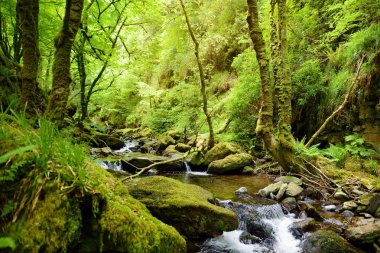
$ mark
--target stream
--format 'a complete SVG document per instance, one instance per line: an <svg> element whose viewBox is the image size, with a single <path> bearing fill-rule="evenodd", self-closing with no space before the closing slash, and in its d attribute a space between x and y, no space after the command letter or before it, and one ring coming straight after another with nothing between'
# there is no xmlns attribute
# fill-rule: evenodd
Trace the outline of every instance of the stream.
<svg viewBox="0 0 380 253"><path fill-rule="evenodd" d="M254 194L260 189L266 186L272 182L271 178L264 176L247 176L241 175L221 176L211 175L204 172L192 172L189 167L185 173L177 174L168 174L167 176L186 183L196 184L212 192L214 196L220 200L220 204L236 213L239 220L239 226L237 230L225 232L221 236L206 240L200 247L199 253L282 253L295 253L302 252L300 239L295 238L291 230L293 223L300 220L294 218L294 214L284 214L282 207L278 204L271 201L247 194L240 195L236 195L235 192L239 187L246 187L249 194Z"/></svg>
<svg viewBox="0 0 380 253"><path fill-rule="evenodd" d="M185 163L186 172L166 173L164 175L189 184L194 184L202 187L211 192L219 200L219 204L233 211L237 214L239 221L239 226L237 230L226 232L215 238L208 239L199 245L198 253L295 253L302 252L301 243L301 239L294 236L291 230L292 225L300 219L295 219L294 214L285 214L281 206L274 202L263 199L254 195L260 189L272 183L273 179L266 176L249 176L239 175L223 176L211 175L204 172L193 171L189 165ZM96 161L102 168L122 171L122 163L119 161ZM113 151L116 153L131 153L137 150L138 143L134 141L125 141L126 146L121 149ZM241 187L247 188L247 194L240 194L236 195L235 191Z"/></svg>

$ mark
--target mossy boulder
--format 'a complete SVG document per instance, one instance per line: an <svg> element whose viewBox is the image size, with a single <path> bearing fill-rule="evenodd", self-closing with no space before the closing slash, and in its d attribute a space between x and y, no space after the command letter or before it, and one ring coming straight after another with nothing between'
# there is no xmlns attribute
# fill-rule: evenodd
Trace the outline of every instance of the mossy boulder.
<svg viewBox="0 0 380 253"><path fill-rule="evenodd" d="M294 182L290 182L287 187L286 192L285 191L286 196L291 197L295 197L301 194L303 190L304 189L295 183Z"/></svg>
<svg viewBox="0 0 380 253"><path fill-rule="evenodd" d="M127 128L123 129L119 129L115 131L115 135L116 134L121 137L126 138L136 139L145 138L149 138L153 136L153 132L151 129L147 128Z"/></svg>
<svg viewBox="0 0 380 253"><path fill-rule="evenodd" d="M18 220L10 229L10 234L17 242L17 252L66 252L71 245L79 240L81 233L82 221L81 212L78 201L70 198L66 195L61 195L57 188L53 187L48 190L43 198L38 201L35 209L30 217L23 222L22 220Z"/></svg>
<svg viewBox="0 0 380 253"><path fill-rule="evenodd" d="M179 157L185 155L177 150L175 145L170 145L163 151L162 155L173 158Z"/></svg>
<svg viewBox="0 0 380 253"><path fill-rule="evenodd" d="M276 177L275 182L279 182L280 181L284 183L295 183L297 185L301 186L303 182L302 183L302 179L292 176L282 176L277 178Z"/></svg>
<svg viewBox="0 0 380 253"><path fill-rule="evenodd" d="M61 190L59 183L44 188L31 216L27 217L27 212L12 225L8 234L16 240L18 247L16 252L75 252L79 253L86 252L155 252L176 252L180 253L186 251L186 243L182 236L172 227L163 223L152 215L144 205L132 197L125 186L105 170L89 162L86 164L88 182L83 182L86 186L81 194L79 190L76 194Z"/></svg>
<svg viewBox="0 0 380 253"><path fill-rule="evenodd" d="M362 195L359 201L359 204L365 206L365 211L372 214L376 214L378 209L380 208L380 194L378 193L367 193Z"/></svg>
<svg viewBox="0 0 380 253"><path fill-rule="evenodd" d="M191 166L198 167L204 167L204 154L200 151L193 151L195 152L191 152L187 155L186 160Z"/></svg>
<svg viewBox="0 0 380 253"><path fill-rule="evenodd" d="M242 153L240 154L229 155L223 159L214 161L209 164L208 168L207 173L212 174L237 174L241 173L244 167L252 164L252 160L253 160L252 156L246 153Z"/></svg>
<svg viewBox="0 0 380 253"><path fill-rule="evenodd" d="M175 150L179 151L180 152L188 152L191 148L191 146L183 143L179 143L175 146Z"/></svg>
<svg viewBox="0 0 380 253"><path fill-rule="evenodd" d="M355 226L351 226L345 231L345 235L349 240L354 242L363 244L372 243L377 240L380 236L380 219L365 219L365 220Z"/></svg>
<svg viewBox="0 0 380 253"><path fill-rule="evenodd" d="M91 143L93 147L108 147L112 149L113 150L115 150L123 148L125 144L123 140L117 137L111 135L95 132L94 132L92 137L91 139Z"/></svg>
<svg viewBox="0 0 380 253"><path fill-rule="evenodd" d="M172 159L173 158L163 156L159 156L151 154L145 153L147 154L139 153L134 153L133 156L128 157L124 157L121 161L122 161L122 164L123 170L127 171L131 173L134 173L138 170L135 168L143 168L152 165L153 163L166 162L163 164L159 164L156 166L154 166L154 169L161 171L180 171L185 170L184 163L180 160L175 161L171 161Z"/></svg>
<svg viewBox="0 0 380 253"><path fill-rule="evenodd" d="M236 144L227 142L223 142L217 144L211 149L206 153L204 163L207 167L211 162L218 160L220 160L232 154L241 153L242 151Z"/></svg>
<svg viewBox="0 0 380 253"><path fill-rule="evenodd" d="M306 253L357 253L362 252L349 243L342 237L336 234L335 232L326 230L328 231L318 231L316 232L306 239L303 245L303 252Z"/></svg>
<svg viewBox="0 0 380 253"><path fill-rule="evenodd" d="M175 145L176 143L176 142L171 136L167 135L162 135L157 141L154 147L155 151L159 153L163 152L167 147L171 145Z"/></svg>
<svg viewBox="0 0 380 253"><path fill-rule="evenodd" d="M212 204L208 200L213 198L212 194L206 190L198 186L189 184L185 184L173 179L160 176L152 176L143 178L135 179L126 183L131 195L146 205L153 215L164 222L173 226L183 235L190 239L200 239L218 236L224 231L228 231L235 230L238 225L238 221L234 212Z"/></svg>
<svg viewBox="0 0 380 253"><path fill-rule="evenodd" d="M110 150L112 149L108 147L105 147L101 148L91 148L90 153L91 151L91 155L93 155L97 157L106 157L113 156L114 154L112 150Z"/></svg>
<svg viewBox="0 0 380 253"><path fill-rule="evenodd" d="M269 197L271 193L274 194L276 194L282 186L284 183L280 181L279 182L271 184L262 189L259 190L259 195L263 197Z"/></svg>

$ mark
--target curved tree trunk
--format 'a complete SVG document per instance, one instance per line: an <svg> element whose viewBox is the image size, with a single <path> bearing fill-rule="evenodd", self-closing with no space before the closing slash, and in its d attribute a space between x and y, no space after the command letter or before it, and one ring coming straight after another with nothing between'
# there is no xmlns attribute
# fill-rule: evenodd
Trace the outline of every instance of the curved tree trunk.
<svg viewBox="0 0 380 253"><path fill-rule="evenodd" d="M55 41L55 57L53 67L53 85L49 100L48 113L49 117L61 124L65 115L67 103L70 92L71 76L70 71L71 61L71 50L80 24L83 8L84 0L66 0L66 7L65 16L63 22L63 26Z"/></svg>
<svg viewBox="0 0 380 253"><path fill-rule="evenodd" d="M189 20L185 6L183 2L183 0L179 0L185 17L187 26L195 48L195 53L194 51L196 58L198 67L200 79L200 87L203 103L203 111L206 117L207 122L209 130L209 134L208 149L211 149L214 145L215 144L214 137L214 133L211 116L209 112L208 111L208 104L206 92L206 84L204 76L204 72L203 68L199 54L199 43L196 38L195 36Z"/></svg>
<svg viewBox="0 0 380 253"><path fill-rule="evenodd" d="M21 72L21 93L22 91L21 99L22 105L25 106L26 112L30 115L39 114L43 112L43 104L42 95L38 86L37 78L38 76L39 58L38 35L39 0L18 0L17 5L17 23L20 24L21 38L23 65Z"/></svg>

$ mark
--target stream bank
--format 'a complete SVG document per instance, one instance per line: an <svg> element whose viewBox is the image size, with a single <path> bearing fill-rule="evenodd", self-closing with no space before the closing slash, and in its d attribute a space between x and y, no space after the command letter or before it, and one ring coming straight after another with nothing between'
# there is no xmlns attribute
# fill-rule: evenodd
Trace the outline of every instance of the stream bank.
<svg viewBox="0 0 380 253"><path fill-rule="evenodd" d="M323 192L318 192L303 184L299 178L294 182L278 179L273 185L274 176L257 174L257 167L249 157L250 162L244 162L245 156L242 149L233 144L227 143L219 143L204 155L200 155L202 150L198 147L184 162L177 163L174 167L169 164L168 169L158 167L150 171L150 175L157 174L172 178L187 184L196 184L213 193L212 203L234 211L239 218L239 226L237 230L227 231L211 240L201 235L203 241L187 239L189 252L288 252L282 241L291 241L293 246L290 252L320 252L318 248L314 247L315 241L324 240L329 233L336 235L336 241L344 242L344 248L348 252L361 252L357 247L361 248L368 252L376 252L378 234L376 226L368 227L371 221L377 222L376 212L356 212L356 208L349 207L350 198L338 200L341 193L337 191L335 195L336 199L327 198ZM128 157L129 161L140 160L149 160L142 167L152 164L156 161L164 161L183 154L176 148L183 144L174 141L164 149L162 142L159 146L152 141L152 148L141 148L142 142L127 140L125 148L108 153L113 155L111 161L107 155L98 163L109 170L112 166L121 171L126 170L130 173L137 172L129 170L123 161ZM238 161L233 163L233 175L222 175L212 174L207 168L217 160L221 168L230 167L231 157L238 157ZM259 219L261 224L268 226L261 235L240 225L241 222L246 223L253 219ZM361 228L371 229L369 241L354 239L350 234L362 234ZM262 218L259 213L266 208L278 210L268 218ZM361 196L369 189L364 190L362 184L355 191ZM244 194L235 195L235 191L242 187L246 188ZM255 214L247 219L241 219L247 212ZM337 245L327 244L327 252ZM149 149L154 154L140 153ZM163 221L170 224L170 216ZM245 171L250 171L249 175L241 175ZM160 147L161 153L156 150L156 146ZM351 245L346 239L350 240L355 246ZM265 200L266 197L277 201ZM225 174L231 174L230 170ZM357 197L356 202L361 200Z"/></svg>

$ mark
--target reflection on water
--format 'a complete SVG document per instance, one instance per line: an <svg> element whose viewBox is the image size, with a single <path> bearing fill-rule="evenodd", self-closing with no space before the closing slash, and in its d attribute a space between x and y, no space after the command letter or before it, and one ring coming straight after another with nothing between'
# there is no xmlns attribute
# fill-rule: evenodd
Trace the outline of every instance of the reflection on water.
<svg viewBox="0 0 380 253"><path fill-rule="evenodd" d="M195 174L185 173L187 174L170 174L166 176L176 179L182 182L187 183L194 184L202 187L212 192L215 197L221 199L234 199L235 195L234 192L239 188L243 186L247 188L250 195L257 193L261 189L272 183L273 179L267 176L254 176L232 175L227 176L211 175L204 176Z"/></svg>

